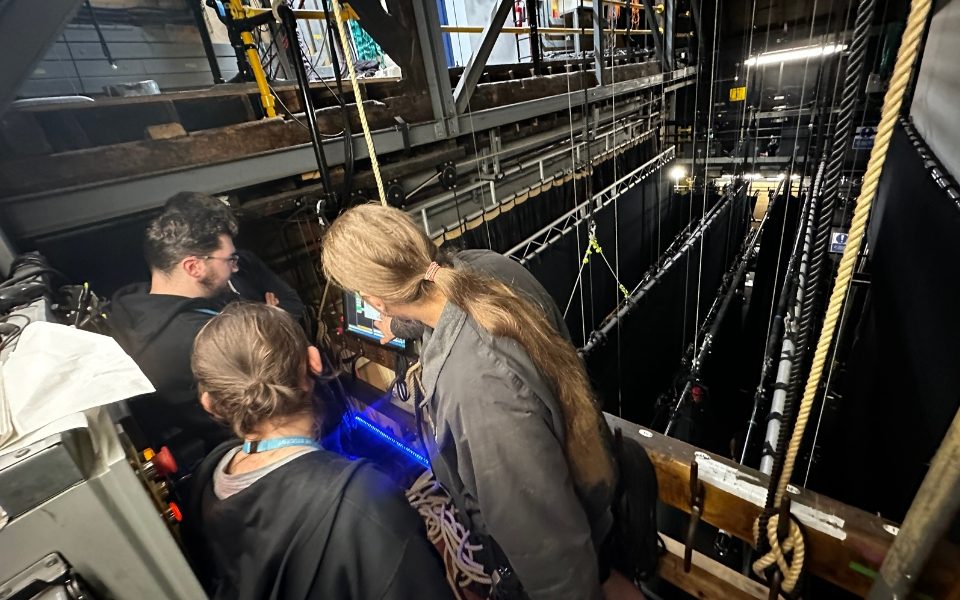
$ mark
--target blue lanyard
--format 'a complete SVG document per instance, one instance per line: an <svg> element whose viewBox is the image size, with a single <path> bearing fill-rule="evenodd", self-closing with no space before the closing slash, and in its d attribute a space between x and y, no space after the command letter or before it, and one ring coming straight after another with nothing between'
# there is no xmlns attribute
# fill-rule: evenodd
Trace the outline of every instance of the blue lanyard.
<svg viewBox="0 0 960 600"><path fill-rule="evenodd" d="M292 446L311 446L316 449L320 449L321 445L315 440L309 437L297 436L245 441L242 448L243 452L250 454L269 451Z"/></svg>

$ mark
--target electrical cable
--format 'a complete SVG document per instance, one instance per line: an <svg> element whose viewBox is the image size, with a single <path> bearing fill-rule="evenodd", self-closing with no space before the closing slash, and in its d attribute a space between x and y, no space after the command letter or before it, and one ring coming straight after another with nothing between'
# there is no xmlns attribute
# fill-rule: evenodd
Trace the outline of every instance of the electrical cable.
<svg viewBox="0 0 960 600"><path fill-rule="evenodd" d="M85 0L85 5L88 11L100 44L103 53L109 64L112 69L118 69L116 62L113 57L106 40L103 34L94 10L89 0Z"/></svg>
<svg viewBox="0 0 960 600"><path fill-rule="evenodd" d="M286 30L289 50L299 89L310 134L315 157L321 176L325 191L328 197L333 195L332 182L323 146L316 121L316 113L300 47L295 41L298 39L296 17L291 8L285 4L281 4L276 7L276 13L280 18L282 27Z"/></svg>
<svg viewBox="0 0 960 600"><path fill-rule="evenodd" d="M609 264L598 243L594 240L593 244L597 252L603 259L613 274L615 284L614 297L617 297L617 291L623 293L625 299L629 297L629 292L620 281L619 242L619 195L615 183L613 204L614 214L614 253L615 271ZM614 182L618 182L617 171L617 164L616 109L617 94L613 94L612 99L613 144L612 177ZM622 382L622 333L621 322L619 317L616 321L617 340L616 345L616 364L617 380ZM616 90L616 64L613 50L616 45L616 33L611 34L610 53L610 62L611 84ZM617 397L618 415L622 415L623 409L622 386L617 385ZM613 20L610 24L611 29L615 29L617 22ZM620 8L617 6L607 6L608 11Z"/></svg>
<svg viewBox="0 0 960 600"><path fill-rule="evenodd" d="M22 325L14 324L9 324L16 329L15 330L6 334L8 336L0 342L0 351L2 351L13 345L18 339L26 327L29 326L32 320L29 316L17 313L19 314L11 314L0 316L0 323L7 323L8 320L12 318L22 318L27 321Z"/></svg>
<svg viewBox="0 0 960 600"><path fill-rule="evenodd" d="M568 118L570 137L571 184L573 195L573 206L578 206L577 190L578 184L578 167L576 159L576 146L574 132L572 106L572 94L570 84L570 79L572 75L572 65L568 63L565 65L568 108ZM584 292L583 287L579 286L582 340L586 340L586 320L585 315ZM584 221L578 221L575 232L577 249L576 257L582 256L580 226ZM581 275L578 272L578 281ZM563 315L566 319L566 310ZM581 33L583 28L581 25Z"/></svg>
<svg viewBox="0 0 960 600"><path fill-rule="evenodd" d="M492 582L490 576L485 574L483 565L474 558L475 554L482 551L482 546L470 543L470 532L458 520L456 510L449 495L435 478L432 471L428 469L422 473L406 492L407 501L419 514L426 525L428 539L435 545L443 544L443 558L448 584L457 598L462 598L460 590L473 583L490 586Z"/></svg>
<svg viewBox="0 0 960 600"><path fill-rule="evenodd" d="M742 146L743 158L743 163L738 164L735 162L734 175L742 175L745 169L747 153L749 149L749 135L746 129L748 108L747 103L747 98L744 97L740 121L740 128L737 142ZM753 50L753 40L756 12L757 0L752 0L749 34L747 44L747 50L744 56L750 57ZM743 74L744 80L744 87L748 87L750 70L744 68ZM741 67L746 66L741 62Z"/></svg>

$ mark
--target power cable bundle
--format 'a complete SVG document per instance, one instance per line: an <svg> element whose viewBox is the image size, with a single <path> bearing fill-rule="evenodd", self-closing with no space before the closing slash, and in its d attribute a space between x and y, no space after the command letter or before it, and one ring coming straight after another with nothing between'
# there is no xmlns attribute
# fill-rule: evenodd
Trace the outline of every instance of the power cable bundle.
<svg viewBox="0 0 960 600"><path fill-rule="evenodd" d="M425 470L406 492L408 503L417 510L426 525L428 538L433 544L443 543L443 557L448 583L456 596L461 599L460 590L474 583L489 586L492 582L490 576L484 572L483 565L474 559L474 554L483 550L480 545L469 543L470 533L457 519L456 509L452 506L450 497L434 477L431 470Z"/></svg>

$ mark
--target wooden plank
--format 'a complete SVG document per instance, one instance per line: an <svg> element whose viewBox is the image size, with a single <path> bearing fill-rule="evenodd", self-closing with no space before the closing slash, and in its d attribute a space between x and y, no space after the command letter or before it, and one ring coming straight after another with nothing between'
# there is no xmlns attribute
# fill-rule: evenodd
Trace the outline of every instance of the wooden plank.
<svg viewBox="0 0 960 600"><path fill-rule="evenodd" d="M310 143L309 132L294 123L285 123L280 118L247 123L173 139L132 142L35 158L30 157L0 162L0 187L6 195L15 195L27 192L142 175L146 173L182 168L186 165L207 164L225 162L245 156L284 147Z"/></svg>
<svg viewBox="0 0 960 600"><path fill-rule="evenodd" d="M166 123L164 124L148 126L145 132L148 139L169 139L177 137L186 136L187 132L180 123Z"/></svg>
<svg viewBox="0 0 960 600"><path fill-rule="evenodd" d="M688 444L642 428L611 415L606 416L612 427L620 427L626 436L636 440L647 449L657 471L661 501L689 513L689 481L691 460L697 460L705 490L702 520L743 540L752 542L752 525L760 513L768 480L767 476L722 457L704 452ZM872 584L872 578L862 573L859 565L876 571L894 539L895 524L879 517L808 490L791 486L793 513L805 525L807 558L806 571L864 597ZM960 577L960 548L943 542L937 549L916 589L935 598L946 596Z"/></svg>
<svg viewBox="0 0 960 600"><path fill-rule="evenodd" d="M699 552L693 551L690 572L683 572L683 559L684 547L682 543L660 534L668 551L661 557L658 573L660 577L694 597L706 599L743 600L767 600L769 592L767 587L716 561Z"/></svg>

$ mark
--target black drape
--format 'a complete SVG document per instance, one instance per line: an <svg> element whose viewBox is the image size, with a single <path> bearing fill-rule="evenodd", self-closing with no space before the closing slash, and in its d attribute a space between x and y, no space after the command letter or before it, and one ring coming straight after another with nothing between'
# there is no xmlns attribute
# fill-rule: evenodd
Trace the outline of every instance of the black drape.
<svg viewBox="0 0 960 600"><path fill-rule="evenodd" d="M960 282L955 275L960 259L960 207L934 181L902 126L897 125L880 185L868 234L870 286L868 300L856 331L847 373L839 390L842 400L828 404L828 412L837 411L833 420L839 424L824 440L820 459L814 468L814 487L840 499L897 521L903 517L960 403Z"/></svg>

